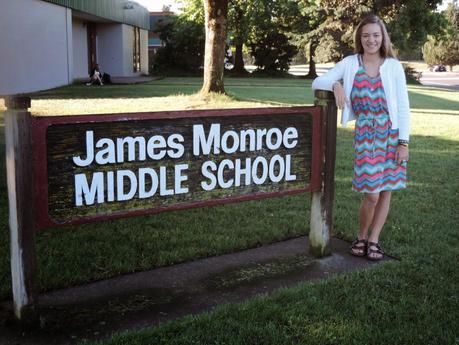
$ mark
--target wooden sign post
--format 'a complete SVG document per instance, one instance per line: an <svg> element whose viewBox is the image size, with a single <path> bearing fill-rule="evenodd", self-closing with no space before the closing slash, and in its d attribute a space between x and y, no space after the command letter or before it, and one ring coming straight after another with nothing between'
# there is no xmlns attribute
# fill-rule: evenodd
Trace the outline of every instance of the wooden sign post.
<svg viewBox="0 0 459 345"><path fill-rule="evenodd" d="M32 119L28 110L31 105L31 100L27 97L6 98L5 130L7 183L9 206L9 217L10 239L12 286L14 305L14 311L17 319L26 324L33 324L38 320L37 299L37 268L35 238L36 229L35 224L33 198L34 185L31 124Z"/></svg>
<svg viewBox="0 0 459 345"><path fill-rule="evenodd" d="M306 192L312 192L310 244L310 252L319 257L329 254L329 236L331 231L334 157L336 130L336 110L327 94L318 94L318 107L304 107L204 110L148 113L31 117L27 111L31 99L18 99L7 101L8 111L6 115L7 168L10 218L13 291L16 317L22 321L36 320L37 308L35 233L51 227L84 223L184 209L260 199Z"/></svg>
<svg viewBox="0 0 459 345"><path fill-rule="evenodd" d="M330 254L330 238L333 226L333 214L332 216L334 193L334 177L336 150L337 110L334 96L332 92L321 90L315 90L315 105L321 107L322 117L322 144L321 159L323 168L321 182L321 188L317 191L312 192L311 203L311 212L309 242L309 249L312 254L319 257Z"/></svg>

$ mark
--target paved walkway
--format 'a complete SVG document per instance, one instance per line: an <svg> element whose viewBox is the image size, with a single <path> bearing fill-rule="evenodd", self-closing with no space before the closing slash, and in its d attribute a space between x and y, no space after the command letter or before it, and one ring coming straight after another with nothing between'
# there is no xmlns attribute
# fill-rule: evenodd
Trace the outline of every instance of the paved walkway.
<svg viewBox="0 0 459 345"><path fill-rule="evenodd" d="M190 314L196 314L210 310L220 304L240 302L260 294L271 293L281 288L294 286L300 283L325 278L342 272L365 268L377 264L362 258L357 258L348 254L349 243L335 238L331 239L332 255L321 259L316 259L308 256L308 237L301 237L265 246L234 253L123 276L72 288L42 294L39 299L42 329L23 333L4 317L3 326L1 320L1 309L11 319L11 302L0 304L0 345L19 344L23 345L36 344L45 344L50 345L72 344L85 339L93 340L107 337L116 332L153 326Z"/></svg>
<svg viewBox="0 0 459 345"><path fill-rule="evenodd" d="M422 72L422 77L421 75L420 81L423 85L427 86L431 86L444 88L452 90L456 90L459 91L459 72L432 72L426 71L428 72Z"/></svg>

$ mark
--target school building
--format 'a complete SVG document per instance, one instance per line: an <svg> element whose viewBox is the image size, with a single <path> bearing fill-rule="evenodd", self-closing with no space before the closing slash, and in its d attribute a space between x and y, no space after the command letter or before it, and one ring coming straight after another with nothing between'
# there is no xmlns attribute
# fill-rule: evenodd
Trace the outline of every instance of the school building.
<svg viewBox="0 0 459 345"><path fill-rule="evenodd" d="M117 0L0 0L0 48L2 52L0 62L0 96L32 92L70 84L79 79L87 78L92 67L98 62L102 71L116 77L127 77L148 74L148 32L150 28L149 11L133 1Z"/></svg>

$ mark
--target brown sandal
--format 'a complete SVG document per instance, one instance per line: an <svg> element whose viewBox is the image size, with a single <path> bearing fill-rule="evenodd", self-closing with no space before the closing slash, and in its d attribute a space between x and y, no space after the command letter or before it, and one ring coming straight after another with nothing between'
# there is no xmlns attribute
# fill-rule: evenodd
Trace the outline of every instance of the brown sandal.
<svg viewBox="0 0 459 345"><path fill-rule="evenodd" d="M372 261L378 261L383 259L384 257L384 252L379 244L380 243L372 242L368 242L367 253L367 258ZM372 255L374 254L379 254L376 256ZM375 249L371 248L373 247L377 249Z"/></svg>
<svg viewBox="0 0 459 345"><path fill-rule="evenodd" d="M357 238L351 245L350 250L350 254L358 257L362 257L366 255L367 255L367 251L368 249L367 245L367 240L365 239L360 240Z"/></svg>

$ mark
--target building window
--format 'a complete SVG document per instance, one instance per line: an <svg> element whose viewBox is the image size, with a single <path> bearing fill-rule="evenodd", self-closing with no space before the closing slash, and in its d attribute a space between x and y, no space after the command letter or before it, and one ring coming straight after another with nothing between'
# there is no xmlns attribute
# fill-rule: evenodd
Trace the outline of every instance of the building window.
<svg viewBox="0 0 459 345"><path fill-rule="evenodd" d="M136 27L134 27L134 37L133 58L133 71L135 72L139 72L140 70L140 28Z"/></svg>

